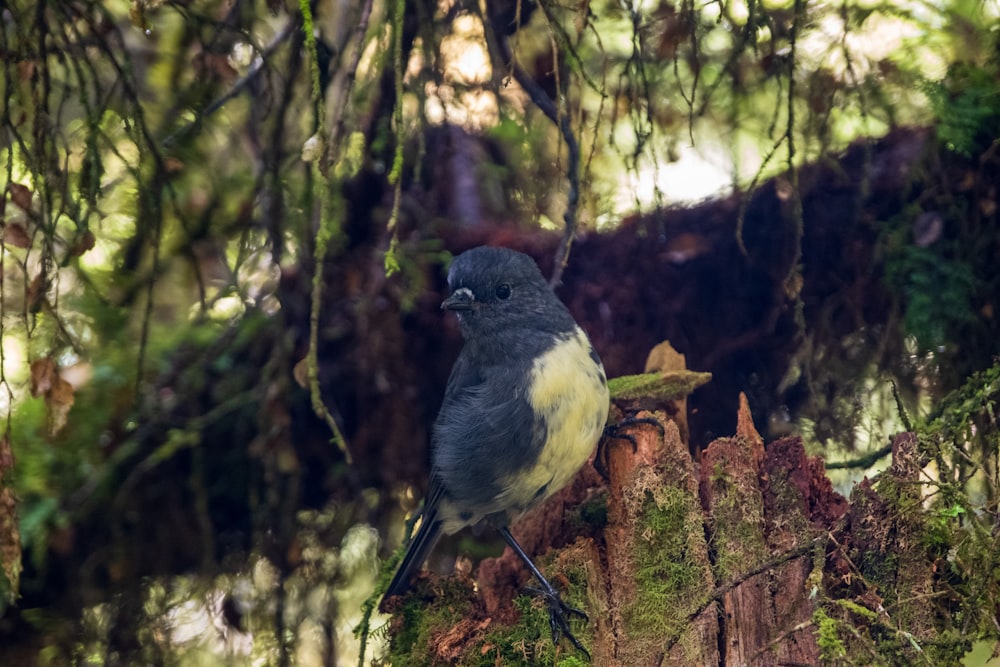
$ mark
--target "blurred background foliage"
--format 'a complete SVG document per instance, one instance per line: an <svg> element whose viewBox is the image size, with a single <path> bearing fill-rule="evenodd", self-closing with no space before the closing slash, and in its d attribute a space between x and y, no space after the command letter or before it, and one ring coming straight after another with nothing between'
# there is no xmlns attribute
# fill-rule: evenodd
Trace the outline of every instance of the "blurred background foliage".
<svg viewBox="0 0 1000 667"><path fill-rule="evenodd" d="M567 220L581 231L664 240L663 211L714 198L730 202L740 247L752 241L751 198L764 183L787 210L795 235L781 285L798 327L788 339L786 373L757 388L775 401L760 415L774 433L797 432L836 461L875 449L910 416L937 450L938 478L949 480L946 509L957 507L996 543L997 490L998 140L1000 129L1000 16L996 2L973 0L737 0L432 2L232 0L14 0L0 7L3 105L0 117L0 279L0 415L5 418L0 450L0 653L6 663L199 664L347 664L356 661L359 607L373 585L382 540L398 542L400 517L415 505L426 464L426 436L458 341L436 311L449 253L481 238L550 251ZM866 174L856 182L856 201L866 200L878 178L874 140L905 127L929 128L919 149L887 163L907 168L892 208L828 211L870 232L873 284L888 295L880 326L830 330L802 304L802 239L811 233L798 176L808 164L840 174L839 156L853 145ZM986 606L997 602L996 576L978 588ZM682 260L706 254L697 237L679 250ZM985 611L974 632L995 637ZM612 374L638 370L611 356ZM696 441L725 433L710 424Z"/></svg>

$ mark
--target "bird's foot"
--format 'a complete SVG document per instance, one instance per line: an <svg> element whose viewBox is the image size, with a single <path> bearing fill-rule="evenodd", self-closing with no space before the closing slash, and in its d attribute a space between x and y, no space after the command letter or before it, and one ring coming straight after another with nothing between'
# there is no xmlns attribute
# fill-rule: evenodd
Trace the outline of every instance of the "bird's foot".
<svg viewBox="0 0 1000 667"><path fill-rule="evenodd" d="M553 643L557 645L563 635L573 644L573 646L585 656L588 661L591 657L588 651L574 635L570 626L569 617L575 616L588 622L589 617L584 611L566 604L554 589L549 590L527 587L524 591L543 598L548 608L549 614L549 620Z"/></svg>
<svg viewBox="0 0 1000 667"><path fill-rule="evenodd" d="M609 481L608 460L608 448L607 439L623 440L631 443L633 454L637 451L638 445L634 437L627 433L621 433L622 429L639 424L646 424L656 427L662 437L665 433L664 425L658 420L650 417L640 417L629 416L616 423L607 425L604 430L603 436L598 445L598 450L594 460L594 467L606 482Z"/></svg>

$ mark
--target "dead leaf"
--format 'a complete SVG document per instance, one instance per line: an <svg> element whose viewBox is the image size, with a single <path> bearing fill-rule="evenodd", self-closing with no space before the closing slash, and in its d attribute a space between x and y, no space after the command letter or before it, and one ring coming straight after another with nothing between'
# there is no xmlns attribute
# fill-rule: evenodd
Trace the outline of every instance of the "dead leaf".
<svg viewBox="0 0 1000 667"><path fill-rule="evenodd" d="M305 389L309 389L308 362L308 357L305 357L296 363L293 369L293 376L299 386Z"/></svg>
<svg viewBox="0 0 1000 667"><path fill-rule="evenodd" d="M193 56L191 63L195 71L203 77L208 76L223 81L233 81L238 77L238 73L230 63L229 56L224 54L218 54L207 52L202 52Z"/></svg>
<svg viewBox="0 0 1000 667"><path fill-rule="evenodd" d="M944 221L942 216L937 211L923 212L916 218L913 224L913 232L914 242L917 246L924 247L931 245L941 238L944 228Z"/></svg>
<svg viewBox="0 0 1000 667"><path fill-rule="evenodd" d="M37 68L37 63L33 60L24 59L18 62L18 73L20 81L27 82L33 78Z"/></svg>
<svg viewBox="0 0 1000 667"><path fill-rule="evenodd" d="M436 649L435 656L449 662L453 662L461 655L463 648L479 635L489 626L492 619L488 618L476 620L470 617L464 617L448 629L440 633L435 639Z"/></svg>
<svg viewBox="0 0 1000 667"><path fill-rule="evenodd" d="M676 265L680 265L707 253L712 250L711 244L707 238L697 233L684 232L679 234L670 241L661 256L667 261Z"/></svg>
<svg viewBox="0 0 1000 667"><path fill-rule="evenodd" d="M149 31L149 27L145 12L145 5L139 0L133 0L130 5L129 12L129 18L131 23L148 35Z"/></svg>
<svg viewBox="0 0 1000 667"><path fill-rule="evenodd" d="M96 240L95 236L91 230L87 229L81 233L72 249L72 254L78 257L95 247Z"/></svg>
<svg viewBox="0 0 1000 667"><path fill-rule="evenodd" d="M53 552L64 556L69 555L73 550L75 543L75 532L72 526L59 526L52 529L48 536L48 544Z"/></svg>
<svg viewBox="0 0 1000 667"><path fill-rule="evenodd" d="M785 294L791 300L797 299L804 285L804 279L800 270L796 269L787 276L784 284Z"/></svg>
<svg viewBox="0 0 1000 667"><path fill-rule="evenodd" d="M49 394L50 400L60 405L71 406L74 402L74 390L72 385L62 377L56 374L54 382Z"/></svg>
<svg viewBox="0 0 1000 667"><path fill-rule="evenodd" d="M164 169L169 174L175 174L183 171L185 164L183 161L175 157L168 157L164 159Z"/></svg>
<svg viewBox="0 0 1000 667"><path fill-rule="evenodd" d="M788 201L794 193L794 189L792 183L784 177L779 177L774 180L775 186L775 193L778 199L782 201Z"/></svg>
<svg viewBox="0 0 1000 667"><path fill-rule="evenodd" d="M963 173L961 178L956 185L956 189L960 192L964 192L970 190L975 186L977 180L976 171L967 168Z"/></svg>
<svg viewBox="0 0 1000 667"><path fill-rule="evenodd" d="M31 190L26 186L19 183L11 182L6 186L12 201L26 212L30 211L31 206L32 194Z"/></svg>
<svg viewBox="0 0 1000 667"><path fill-rule="evenodd" d="M73 386L64 379L56 375L53 385L46 398L46 403L49 410L50 428L50 433L54 435L65 426L69 411L75 401Z"/></svg>
<svg viewBox="0 0 1000 667"><path fill-rule="evenodd" d="M55 365L52 357L45 357L33 361L30 366L31 374L31 393L33 397L37 397L48 394L51 391L56 373Z"/></svg>
<svg viewBox="0 0 1000 667"><path fill-rule="evenodd" d="M664 340L653 348L647 356L644 372L647 373L677 371L687 371L685 355L676 351L672 346L668 340Z"/></svg>
<svg viewBox="0 0 1000 667"><path fill-rule="evenodd" d="M3 229L3 238L4 242L15 247L22 248L29 248L31 244L31 239L25 227L19 223L7 223Z"/></svg>

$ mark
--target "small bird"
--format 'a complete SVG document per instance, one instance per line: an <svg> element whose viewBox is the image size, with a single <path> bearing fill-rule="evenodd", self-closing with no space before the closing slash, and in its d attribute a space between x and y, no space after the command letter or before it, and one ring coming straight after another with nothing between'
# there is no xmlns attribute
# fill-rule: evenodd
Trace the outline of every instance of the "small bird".
<svg viewBox="0 0 1000 667"><path fill-rule="evenodd" d="M604 368L590 341L545 280L535 262L527 255L509 249L483 246L466 251L454 259L448 277L450 294L441 307L456 313L465 342L449 378L443 403L433 428L431 477L419 528L383 598L404 593L414 572L419 569L442 533L451 534L485 520L495 527L540 583L540 589L531 589L546 600L554 642L563 634L583 653L587 651L571 633L567 613L587 618L584 613L565 604L508 530L510 521L555 493L571 480L588 459L604 430L609 410L609 395Z"/></svg>

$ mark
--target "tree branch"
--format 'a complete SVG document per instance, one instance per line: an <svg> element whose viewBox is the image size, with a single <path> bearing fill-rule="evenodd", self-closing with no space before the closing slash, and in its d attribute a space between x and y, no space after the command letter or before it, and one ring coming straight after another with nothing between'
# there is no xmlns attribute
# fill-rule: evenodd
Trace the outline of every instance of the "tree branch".
<svg viewBox="0 0 1000 667"><path fill-rule="evenodd" d="M579 143L573 132L569 115L561 112L557 105L544 90L519 64L514 57L506 36L497 30L496 23L483 16L483 22L491 28L485 32L490 49L501 62L506 64L514 79L522 88L539 110L557 126L567 147L567 164L566 173L569 186L566 209L564 215L565 226L563 236L556 251L553 272L549 283L554 287L560 284L563 271L568 262L569 256L577 225L577 211L579 199L580 159Z"/></svg>

